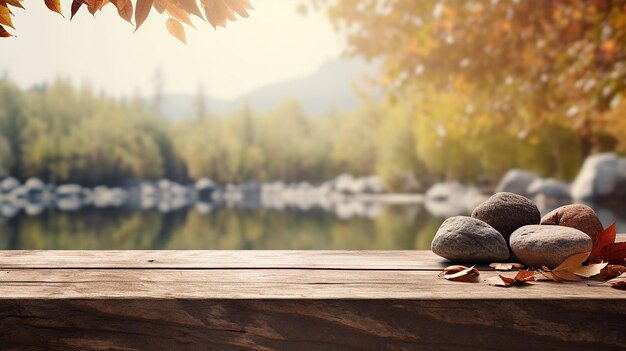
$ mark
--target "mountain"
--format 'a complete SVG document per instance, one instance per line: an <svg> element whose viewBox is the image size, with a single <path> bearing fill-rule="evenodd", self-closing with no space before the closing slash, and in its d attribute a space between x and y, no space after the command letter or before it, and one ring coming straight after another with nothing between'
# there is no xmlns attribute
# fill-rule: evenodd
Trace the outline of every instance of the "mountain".
<svg viewBox="0 0 626 351"><path fill-rule="evenodd" d="M361 59L337 59L328 61L321 65L319 69L309 76L292 80L270 84L254 90L233 100L222 100L211 98L206 98L206 105L209 111L222 115L232 112L242 107L247 106L256 111L268 111L287 100L298 99L309 114L315 116L332 110L341 111L352 109L358 102L358 96L354 88L354 84L360 82L367 76L373 76L378 70L378 65L365 62ZM162 114L173 121L193 115L195 97L192 95L180 94L165 95L161 109ZM371 90L371 94L380 95L377 91Z"/></svg>

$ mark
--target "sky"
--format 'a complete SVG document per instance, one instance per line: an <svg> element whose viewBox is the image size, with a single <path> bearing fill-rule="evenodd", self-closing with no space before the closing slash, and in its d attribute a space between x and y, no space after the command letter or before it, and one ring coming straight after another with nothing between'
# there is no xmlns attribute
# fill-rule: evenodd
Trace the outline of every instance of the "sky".
<svg viewBox="0 0 626 351"><path fill-rule="evenodd" d="M112 96L152 96L155 73L159 68L164 80L163 89L166 94L179 93L194 94L201 83L207 95L222 99L232 99L256 88L269 84L305 76L315 71L323 62L340 56L344 46L343 38L334 32L330 23L323 14L311 12L304 18L295 11L299 0L251 0L255 10L250 11L250 17L229 23L226 29L220 27L216 30L208 23L192 16L196 29L186 27L187 46L170 36L165 27L166 16L153 10L148 19L135 34L133 26L118 17L115 7L109 4L93 18L84 6L70 23L69 17L71 0L61 0L65 18L48 10L42 1L24 1L25 10L15 9L13 22L16 29L11 31L17 37L0 40L0 73L7 73L10 78L24 88L59 78L68 79L78 86L86 85Z"/></svg>

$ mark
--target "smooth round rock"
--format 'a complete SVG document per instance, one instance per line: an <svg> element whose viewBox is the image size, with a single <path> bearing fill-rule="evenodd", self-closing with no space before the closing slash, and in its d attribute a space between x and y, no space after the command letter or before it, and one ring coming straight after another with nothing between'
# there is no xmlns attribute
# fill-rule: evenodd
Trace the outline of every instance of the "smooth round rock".
<svg viewBox="0 0 626 351"><path fill-rule="evenodd" d="M585 233L591 237L593 243L596 241L603 231L603 226L594 210L588 206L581 204L574 204L560 207L552 211L544 216L541 221L541 224L548 225L558 225L577 229Z"/></svg>
<svg viewBox="0 0 626 351"><path fill-rule="evenodd" d="M523 196L506 192L501 192L494 195L474 209L471 216L485 222L497 230L504 238L507 242L512 232L521 227L527 225L539 224L541 219L541 214L535 203Z"/></svg>
<svg viewBox="0 0 626 351"><path fill-rule="evenodd" d="M518 229L511 235L509 243L514 255L526 266L538 268L545 266L552 269L556 267L568 257L574 254L591 251L593 243L590 237L580 230L564 226L546 225L528 225Z"/></svg>
<svg viewBox="0 0 626 351"><path fill-rule="evenodd" d="M486 223L474 218L463 216L457 216L446 219L437 232L431 244L431 249L434 253L451 261L466 262L490 262L503 261L509 259L509 252L507 244L504 240L500 233Z"/></svg>

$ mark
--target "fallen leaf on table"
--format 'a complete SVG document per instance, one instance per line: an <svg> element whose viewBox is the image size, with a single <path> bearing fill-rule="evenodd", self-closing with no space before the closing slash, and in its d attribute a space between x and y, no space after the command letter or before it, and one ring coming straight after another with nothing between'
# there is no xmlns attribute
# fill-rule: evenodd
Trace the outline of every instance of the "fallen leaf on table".
<svg viewBox="0 0 626 351"><path fill-rule="evenodd" d="M486 281L491 285L497 286L508 287L515 285L521 285L525 284L530 281L535 281L535 272L530 270L524 270L518 272L516 276L512 278L501 275L498 275L498 277L492 277Z"/></svg>
<svg viewBox="0 0 626 351"><path fill-rule="evenodd" d="M514 269L523 269L526 267L520 263L490 263L492 264L488 265L496 270L503 271L508 271Z"/></svg>
<svg viewBox="0 0 626 351"><path fill-rule="evenodd" d="M619 276L607 282L611 285L611 287L622 290L626 290L626 273L624 273Z"/></svg>
<svg viewBox="0 0 626 351"><path fill-rule="evenodd" d="M603 262L599 263L591 263L587 265L581 267L574 271L572 272L578 276L582 277L587 278L600 274L604 268L608 265L608 262Z"/></svg>
<svg viewBox="0 0 626 351"><path fill-rule="evenodd" d="M598 261L608 262L612 264L622 264L626 263L626 242L615 243L616 237L616 225L614 222L612 225L605 229L596 241L589 257L590 262L600 262Z"/></svg>
<svg viewBox="0 0 626 351"><path fill-rule="evenodd" d="M444 277L445 279L453 281L470 282L475 282L480 273L474 266L470 267L461 266L455 265L457 266L450 266L445 268L440 275Z"/></svg>
<svg viewBox="0 0 626 351"><path fill-rule="evenodd" d="M541 273L543 276L551 280L558 281L577 281L581 279L576 273L577 271L582 270L584 271L582 264L589 256L589 252L584 252L582 253L574 254L565 259L560 265L552 270L548 269L547 267L543 267L543 271Z"/></svg>
<svg viewBox="0 0 626 351"><path fill-rule="evenodd" d="M626 272L626 266L620 265L613 265L609 264L601 270L600 274L601 278L606 279L610 279L615 278Z"/></svg>

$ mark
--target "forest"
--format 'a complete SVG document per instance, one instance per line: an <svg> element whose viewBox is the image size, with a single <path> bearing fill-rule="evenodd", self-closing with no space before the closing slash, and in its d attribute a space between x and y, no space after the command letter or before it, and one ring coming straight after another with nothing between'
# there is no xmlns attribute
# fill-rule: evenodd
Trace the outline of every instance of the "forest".
<svg viewBox="0 0 626 351"><path fill-rule="evenodd" d="M347 41L346 54L383 62L382 74L372 83L384 88L385 98L363 97L359 106L352 111L309 116L294 98L266 113L245 108L226 116L215 115L198 99L195 113L181 121L168 121L158 114L158 102L137 98L115 99L85 87L79 88L61 80L21 91L8 77L0 79L0 172L22 178L37 177L47 182L117 185L164 177L183 182L206 177L223 184L250 180L267 181L323 181L343 173L380 176L392 191L421 191L434 181L459 180L469 183L497 179L510 168L522 168L567 181L573 179L587 155L608 150L626 154L626 106L623 102L626 86L626 0L563 1L436 1L340 0L333 2L313 1L313 11L325 11Z"/></svg>

